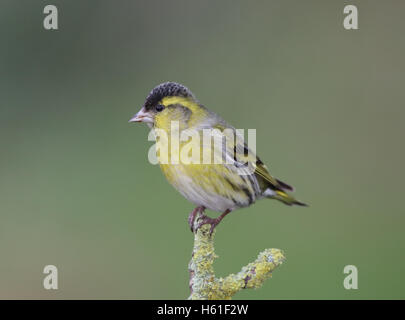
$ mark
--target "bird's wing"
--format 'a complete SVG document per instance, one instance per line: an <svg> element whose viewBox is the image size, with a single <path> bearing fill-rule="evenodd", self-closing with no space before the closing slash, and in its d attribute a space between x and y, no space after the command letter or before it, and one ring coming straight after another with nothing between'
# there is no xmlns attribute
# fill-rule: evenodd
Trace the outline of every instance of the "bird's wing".
<svg viewBox="0 0 405 320"><path fill-rule="evenodd" d="M227 166L229 170L249 180L252 187L256 190L255 193L263 195L267 197L276 199L288 205L294 205L307 206L306 204L297 200L286 192L294 190L292 186L272 176L265 165L244 141L244 137L239 134L236 129L229 125L221 118L217 116L215 124L211 123L211 127L218 129L223 132L223 135L227 135L229 131L224 129L232 129L236 138L234 144L231 143L226 146L226 153L228 158L232 158L235 162L232 164ZM244 159L243 161L239 161L240 158Z"/></svg>
<svg viewBox="0 0 405 320"><path fill-rule="evenodd" d="M226 129L232 129L236 137L235 141L235 145L228 146L228 152L233 152L232 156L235 161L235 165L238 165L240 159L243 159L242 163L249 163L250 167L254 167L254 174L258 180L259 184L265 189L269 187L274 190L293 191L293 187L282 181L272 176L269 172L267 167L260 159L251 149L244 140L242 136L238 135L238 134L234 128L228 125L225 121L221 119L222 121L213 127L223 132Z"/></svg>
<svg viewBox="0 0 405 320"><path fill-rule="evenodd" d="M275 187L279 186L278 185L278 183L276 179L270 175L270 174L267 168L264 164L260 159L256 157L256 167L255 174L268 182Z"/></svg>
<svg viewBox="0 0 405 320"><path fill-rule="evenodd" d="M265 165L249 147L244 141L244 137L234 128L230 126L218 116L217 118L211 116L209 120L205 125L198 128L202 130L205 128L218 129L210 133L216 137L222 139L225 137L226 143L220 147L213 145L214 153L223 158L225 154L225 164L219 167L227 170L220 170L223 177L232 187L236 192L244 194L244 202L239 200L240 206L244 206L253 202L259 196L263 196L276 199L288 205L306 205L288 194L287 192L294 190L291 186L279 180L271 175Z"/></svg>

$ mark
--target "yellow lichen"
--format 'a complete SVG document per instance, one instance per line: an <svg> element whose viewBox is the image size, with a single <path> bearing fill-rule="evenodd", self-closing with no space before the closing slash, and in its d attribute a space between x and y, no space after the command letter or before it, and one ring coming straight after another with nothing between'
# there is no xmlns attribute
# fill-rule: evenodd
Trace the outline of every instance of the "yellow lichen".
<svg viewBox="0 0 405 320"><path fill-rule="evenodd" d="M260 253L255 261L242 268L240 272L236 274L231 274L224 278L216 278L214 273L213 264L215 258L217 258L214 251L214 243L215 229L212 235L209 234L210 225L203 225L195 234L193 254L189 266L191 278L191 294L189 299L207 300L231 299L234 294L243 289L248 288L259 288L270 277L275 268L282 264L285 258L281 250L277 249L267 249ZM196 218L195 227L198 226L200 215Z"/></svg>

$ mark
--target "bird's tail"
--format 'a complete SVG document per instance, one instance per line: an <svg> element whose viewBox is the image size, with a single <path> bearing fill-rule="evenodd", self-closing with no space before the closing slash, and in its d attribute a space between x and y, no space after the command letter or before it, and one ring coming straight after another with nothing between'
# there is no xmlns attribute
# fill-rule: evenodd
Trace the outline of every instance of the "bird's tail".
<svg viewBox="0 0 405 320"><path fill-rule="evenodd" d="M300 201L299 201L292 196L285 192L280 190L275 190L267 189L264 193L265 196L269 198L275 199L280 201L287 205L289 205L308 206L308 205Z"/></svg>

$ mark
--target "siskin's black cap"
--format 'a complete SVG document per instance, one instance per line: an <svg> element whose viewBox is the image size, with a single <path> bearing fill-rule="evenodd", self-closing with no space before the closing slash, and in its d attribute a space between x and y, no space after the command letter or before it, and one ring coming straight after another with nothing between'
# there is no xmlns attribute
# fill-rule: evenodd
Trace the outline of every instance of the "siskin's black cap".
<svg viewBox="0 0 405 320"><path fill-rule="evenodd" d="M174 82L165 82L155 87L148 95L144 104L145 108L146 109L150 108L154 106L165 97L174 96L183 97L187 98L190 97L194 98L192 92L186 87L178 83Z"/></svg>

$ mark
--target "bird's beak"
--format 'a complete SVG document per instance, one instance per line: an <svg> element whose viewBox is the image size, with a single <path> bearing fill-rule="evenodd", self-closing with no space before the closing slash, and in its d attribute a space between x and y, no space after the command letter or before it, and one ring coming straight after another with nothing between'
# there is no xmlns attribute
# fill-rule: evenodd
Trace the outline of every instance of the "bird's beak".
<svg viewBox="0 0 405 320"><path fill-rule="evenodd" d="M145 108L143 108L128 121L130 122L140 122L153 123L153 118L150 112L145 111Z"/></svg>

